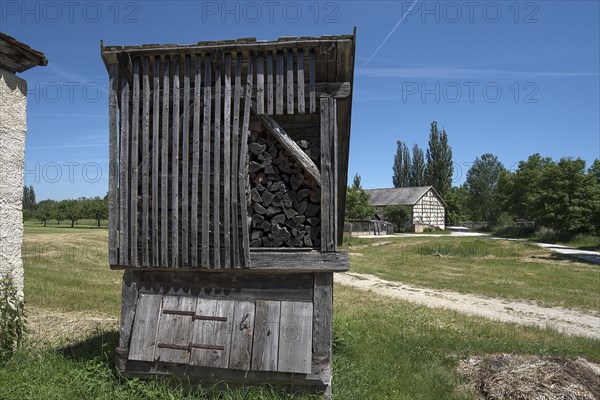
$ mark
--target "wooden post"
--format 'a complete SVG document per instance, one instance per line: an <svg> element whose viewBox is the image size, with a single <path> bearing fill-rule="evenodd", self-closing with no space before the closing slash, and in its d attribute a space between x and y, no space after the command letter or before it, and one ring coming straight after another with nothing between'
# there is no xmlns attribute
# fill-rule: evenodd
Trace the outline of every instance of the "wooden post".
<svg viewBox="0 0 600 400"><path fill-rule="evenodd" d="M118 130L119 126L118 117L118 64L114 63L109 65L109 184L108 207L109 218L108 223L109 249L109 265L118 265L118 225L119 218L118 195L118 187L119 161L118 157L119 151L119 143Z"/></svg>

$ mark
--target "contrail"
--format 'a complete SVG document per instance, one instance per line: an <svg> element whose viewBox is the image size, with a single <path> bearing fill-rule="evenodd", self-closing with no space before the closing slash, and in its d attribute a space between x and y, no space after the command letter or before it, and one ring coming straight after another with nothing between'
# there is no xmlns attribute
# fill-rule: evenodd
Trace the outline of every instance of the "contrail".
<svg viewBox="0 0 600 400"><path fill-rule="evenodd" d="M394 32L407 15L411 12L418 0L414 0L414 1L409 8L402 16L390 32L386 37L376 49L363 66L362 69L364 69L374 57L380 49Z"/></svg>

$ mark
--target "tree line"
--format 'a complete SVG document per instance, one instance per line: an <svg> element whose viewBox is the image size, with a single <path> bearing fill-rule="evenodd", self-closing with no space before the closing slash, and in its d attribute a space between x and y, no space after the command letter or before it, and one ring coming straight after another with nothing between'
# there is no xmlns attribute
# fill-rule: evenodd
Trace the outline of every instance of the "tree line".
<svg viewBox="0 0 600 400"><path fill-rule="evenodd" d="M23 193L23 216L25 220L36 219L45 227L48 221L56 220L57 224L67 220L73 228L79 219L94 219L99 228L102 221L108 219L108 204L107 197L101 198L101 197L70 199L58 201L50 199L36 202L34 188L31 186L25 186Z"/></svg>
<svg viewBox="0 0 600 400"><path fill-rule="evenodd" d="M452 149L449 143L448 136L444 128L438 130L437 121L432 121L430 129L428 147L425 154L421 148L415 143L412 147L412 156L406 143L399 141L397 143L397 150L394 157L392 181L395 187L433 186L443 198L449 192L452 186L453 167L452 154Z"/></svg>

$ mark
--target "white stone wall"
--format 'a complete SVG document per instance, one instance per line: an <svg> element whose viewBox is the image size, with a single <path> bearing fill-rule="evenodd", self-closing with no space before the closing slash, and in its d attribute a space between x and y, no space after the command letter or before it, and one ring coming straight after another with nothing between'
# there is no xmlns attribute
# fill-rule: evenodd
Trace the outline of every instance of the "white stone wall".
<svg viewBox="0 0 600 400"><path fill-rule="evenodd" d="M23 232L22 213L22 202L26 121L26 100L27 86L26 81L7 71L0 68L0 275L11 274L21 296L23 295L23 268L21 256L21 249Z"/></svg>

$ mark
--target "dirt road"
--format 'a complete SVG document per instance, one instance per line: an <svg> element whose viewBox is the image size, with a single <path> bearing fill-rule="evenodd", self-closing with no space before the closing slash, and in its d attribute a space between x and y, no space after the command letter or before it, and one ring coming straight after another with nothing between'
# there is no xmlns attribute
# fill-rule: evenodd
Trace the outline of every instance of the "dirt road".
<svg viewBox="0 0 600 400"><path fill-rule="evenodd" d="M524 325L533 325L544 328L551 328L567 334L583 336L600 339L600 316L557 307L550 308L539 306L529 302L487 297L469 294L410 286L402 283L387 281L370 274L348 273L335 274L335 282L343 285L374 292L381 295L400 299L424 305L429 307L444 308L467 314L504 322L511 322Z"/></svg>

